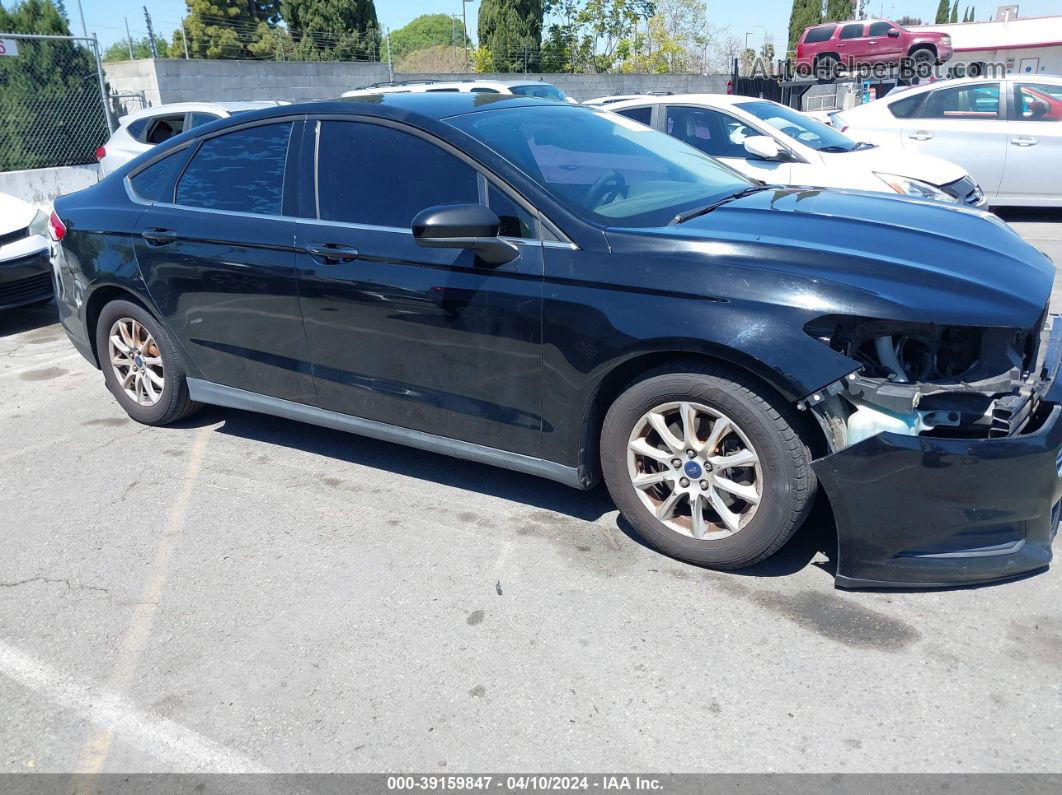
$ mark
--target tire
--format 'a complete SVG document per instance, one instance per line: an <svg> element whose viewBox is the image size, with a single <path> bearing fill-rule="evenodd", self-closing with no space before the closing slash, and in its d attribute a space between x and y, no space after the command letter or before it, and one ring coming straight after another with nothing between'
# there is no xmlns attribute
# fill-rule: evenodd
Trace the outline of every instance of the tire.
<svg viewBox="0 0 1062 795"><path fill-rule="evenodd" d="M168 332L140 305L124 300L116 300L104 305L97 322L96 333L97 352L107 387L130 417L139 423L156 426L167 425L189 416L202 406L189 398L185 368L179 351ZM125 324L125 330L134 329L135 341L141 343L141 350L129 345L129 338L116 331L118 342L133 354L128 356L116 347L112 347L111 332L116 329L116 324ZM118 373L128 375L135 369L143 386L136 385L136 377L128 385L130 390L144 397L141 402L123 386ZM116 367L112 362L112 355L117 361L130 362ZM160 388L154 378L148 378L148 371L162 382Z"/></svg>
<svg viewBox="0 0 1062 795"><path fill-rule="evenodd" d="M772 555L799 529L811 507L817 486L810 464L811 454L796 429L798 422L789 406L745 375L720 366L689 363L655 369L627 388L612 404L604 421L600 447L603 478L618 508L645 544L667 555L689 563L719 569L735 569L752 565ZM676 406L693 406L696 444L710 443L718 422L727 419L736 430L725 431L712 450L705 448L691 461L697 466L690 469L688 452L683 450L666 463L637 454L634 449L670 449L647 416L657 408L676 442L683 429ZM674 502L673 513L668 519L665 504L681 487L685 476L687 494ZM739 453L746 461L750 452L757 462L749 467L723 467L724 458L737 463ZM734 531L715 507L720 498L739 526ZM696 499L703 521L698 538L691 506ZM636 488L633 477L664 480L657 485ZM735 495L739 491L756 500L755 504ZM681 456L679 469L672 463Z"/></svg>

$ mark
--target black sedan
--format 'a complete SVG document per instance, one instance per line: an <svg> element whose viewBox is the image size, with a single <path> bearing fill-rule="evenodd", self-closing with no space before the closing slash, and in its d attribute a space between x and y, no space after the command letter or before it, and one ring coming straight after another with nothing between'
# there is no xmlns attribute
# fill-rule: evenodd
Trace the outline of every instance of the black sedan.
<svg viewBox="0 0 1062 795"><path fill-rule="evenodd" d="M601 110L502 95L393 94L270 109L198 127L145 154L96 186L56 201L60 314L66 331L131 417L147 424L172 424L206 403L264 412L528 472L586 489L603 478L617 505L646 543L683 561L719 568L747 567L774 553L798 530L822 485L838 524L839 585L940 585L1001 579L1047 566L1058 521L1060 424L1059 344L1044 342L1054 266L1003 223L980 211L879 195L761 186L662 133Z"/></svg>

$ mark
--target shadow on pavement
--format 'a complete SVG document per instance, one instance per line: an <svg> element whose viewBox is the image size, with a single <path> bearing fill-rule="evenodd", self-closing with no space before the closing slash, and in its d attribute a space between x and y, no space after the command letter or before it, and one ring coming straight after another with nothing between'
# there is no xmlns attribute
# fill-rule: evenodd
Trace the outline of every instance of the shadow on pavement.
<svg viewBox="0 0 1062 795"><path fill-rule="evenodd" d="M616 509L607 491L601 484L589 491L580 491L538 477L355 435L256 413L208 406L188 420L170 427L199 427L220 422L219 433L312 453L336 460L457 488L461 488L554 512L592 523ZM820 551L829 561L814 564L832 576L836 549L836 536L833 517L827 500L821 494L802 529L773 556L757 565L732 572L737 575L756 577L778 577L790 575L807 567ZM620 516L615 526L635 543L641 543L626 520Z"/></svg>
<svg viewBox="0 0 1062 795"><path fill-rule="evenodd" d="M1052 207L1000 207L993 210L996 215L1009 223L1014 222L1031 222L1058 223L1062 222L1062 208Z"/></svg>
<svg viewBox="0 0 1062 795"><path fill-rule="evenodd" d="M0 338L59 323L58 312L55 302L50 299L47 303L0 311Z"/></svg>

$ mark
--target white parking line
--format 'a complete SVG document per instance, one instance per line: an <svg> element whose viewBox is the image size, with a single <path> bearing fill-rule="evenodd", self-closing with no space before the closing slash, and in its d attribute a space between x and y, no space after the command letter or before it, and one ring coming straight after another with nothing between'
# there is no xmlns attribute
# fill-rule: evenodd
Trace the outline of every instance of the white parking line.
<svg viewBox="0 0 1062 795"><path fill-rule="evenodd" d="M256 773L270 772L250 758L227 748L173 721L145 713L121 696L91 687L12 646L0 641L0 673L64 708L75 712L107 732L112 733L164 763L168 772Z"/></svg>

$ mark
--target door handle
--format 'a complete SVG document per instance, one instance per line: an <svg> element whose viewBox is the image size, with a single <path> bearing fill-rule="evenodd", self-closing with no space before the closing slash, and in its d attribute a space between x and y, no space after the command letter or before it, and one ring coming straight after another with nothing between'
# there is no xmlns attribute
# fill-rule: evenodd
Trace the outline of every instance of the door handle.
<svg viewBox="0 0 1062 795"><path fill-rule="evenodd" d="M176 241L177 236L175 231L169 229L157 228L151 228L143 231L142 236L148 244L156 247L167 245Z"/></svg>
<svg viewBox="0 0 1062 795"><path fill-rule="evenodd" d="M913 133L909 134L909 138L919 141L924 141L931 140L934 136L934 134L930 132L922 130L920 130Z"/></svg>
<svg viewBox="0 0 1062 795"><path fill-rule="evenodd" d="M311 256L331 265L354 261L359 255L358 249L351 247L333 243L324 243L322 244L311 244L307 245L306 250Z"/></svg>
<svg viewBox="0 0 1062 795"><path fill-rule="evenodd" d="M1038 141L1037 137L1027 136L1016 137L1010 139L1010 143L1013 145L1023 147L1028 147L1037 145Z"/></svg>

